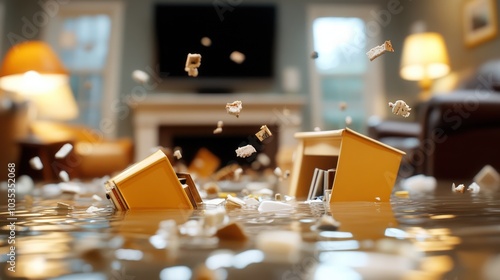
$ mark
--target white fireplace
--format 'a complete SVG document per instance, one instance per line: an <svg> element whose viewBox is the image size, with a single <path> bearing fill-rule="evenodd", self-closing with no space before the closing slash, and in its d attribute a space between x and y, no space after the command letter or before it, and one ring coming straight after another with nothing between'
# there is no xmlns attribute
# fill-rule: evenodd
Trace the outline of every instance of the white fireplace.
<svg viewBox="0 0 500 280"><path fill-rule="evenodd" d="M197 126L204 125L217 127L218 121L223 121L224 125L237 126L243 126L254 125L259 128L263 125L275 125L279 127L278 131L279 147L286 147L295 146L297 142L293 134L302 130L302 112L305 102L301 96L292 96L280 94L249 93L229 94L205 94L183 93L170 94L160 93L150 93L143 101L130 104L133 110L133 118L135 141L135 161L140 160L148 156L151 152L151 148L159 145L160 126ZM239 117L227 113L225 108L226 104L238 100L242 101L242 109Z"/></svg>

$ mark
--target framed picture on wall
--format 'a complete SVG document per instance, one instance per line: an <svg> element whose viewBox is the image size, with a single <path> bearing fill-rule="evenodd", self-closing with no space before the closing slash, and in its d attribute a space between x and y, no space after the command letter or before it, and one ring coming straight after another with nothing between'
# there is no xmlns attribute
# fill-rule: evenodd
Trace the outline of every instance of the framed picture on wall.
<svg viewBox="0 0 500 280"><path fill-rule="evenodd" d="M463 21L464 38L465 44L469 47L474 47L481 43L494 38L497 34L497 16L495 0L469 0L465 2L463 13Z"/></svg>

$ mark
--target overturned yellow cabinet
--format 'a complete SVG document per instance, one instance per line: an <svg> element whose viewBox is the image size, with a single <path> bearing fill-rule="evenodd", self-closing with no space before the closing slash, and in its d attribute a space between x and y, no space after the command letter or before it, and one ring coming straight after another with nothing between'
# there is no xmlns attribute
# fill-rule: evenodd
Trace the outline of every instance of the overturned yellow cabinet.
<svg viewBox="0 0 500 280"><path fill-rule="evenodd" d="M368 137L348 128L337 130L313 132L297 132L294 137L300 142L296 152L291 179L289 194L301 199L307 198L315 168L328 169L336 168L332 189L330 203L338 201L389 201L398 172L402 157L406 153Z"/></svg>

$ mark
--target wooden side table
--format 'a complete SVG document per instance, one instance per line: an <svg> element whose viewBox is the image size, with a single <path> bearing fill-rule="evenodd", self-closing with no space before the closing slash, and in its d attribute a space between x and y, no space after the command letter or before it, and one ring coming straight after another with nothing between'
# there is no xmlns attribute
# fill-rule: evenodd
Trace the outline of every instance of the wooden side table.
<svg viewBox="0 0 500 280"><path fill-rule="evenodd" d="M71 163L75 162L75 155L73 150L64 158L58 159L54 156L64 144L68 143L73 145L73 140L65 140L47 141L39 139L35 137L29 137L18 141L20 152L20 158L18 171L20 175L28 175L35 181L53 182L62 180L59 177L59 172L63 170L67 172L72 178L75 174L75 166ZM40 170L37 170L30 165L30 160L38 155L44 167Z"/></svg>

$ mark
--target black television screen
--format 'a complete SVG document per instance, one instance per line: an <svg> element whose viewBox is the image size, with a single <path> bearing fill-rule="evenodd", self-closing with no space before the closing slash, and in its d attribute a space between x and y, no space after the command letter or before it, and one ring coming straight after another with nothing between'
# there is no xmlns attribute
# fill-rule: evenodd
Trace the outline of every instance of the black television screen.
<svg viewBox="0 0 500 280"><path fill-rule="evenodd" d="M157 60L159 65L160 76L166 79L192 79L185 70L186 57L188 53L199 53L202 57L197 79L204 80L218 79L220 83L233 78L254 79L269 79L273 77L276 9L273 5L238 5L230 8L219 7L209 4L169 4L163 3L155 5L155 27ZM236 59L230 58L233 51L235 55ZM218 83L221 88L225 85Z"/></svg>

